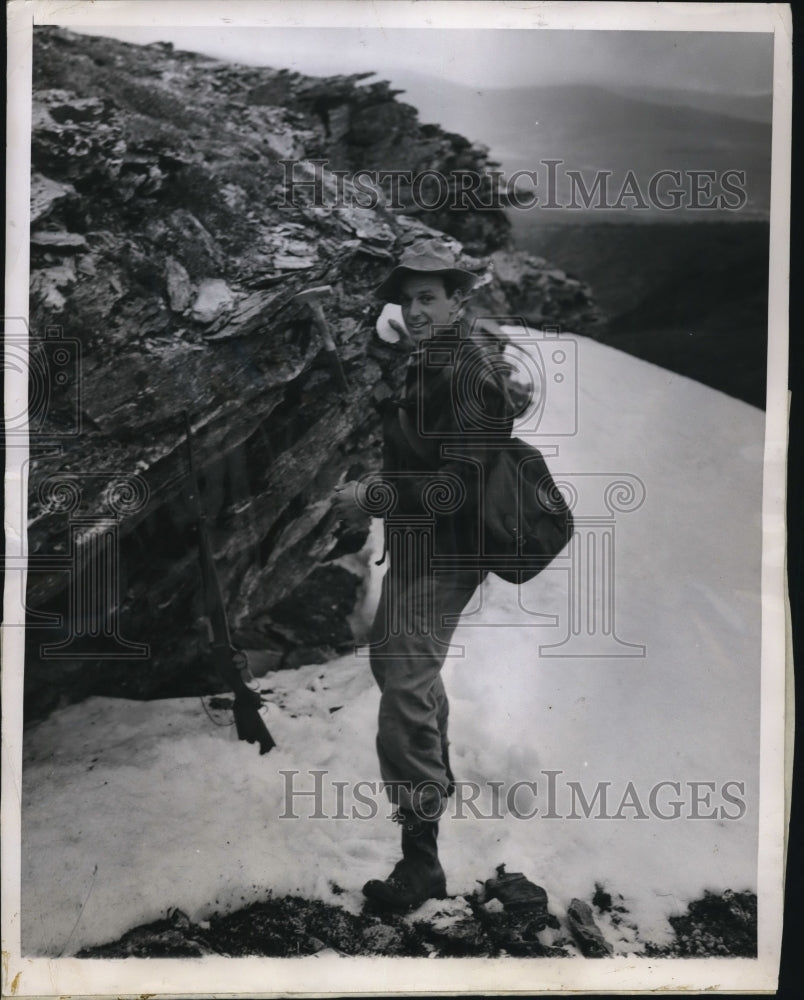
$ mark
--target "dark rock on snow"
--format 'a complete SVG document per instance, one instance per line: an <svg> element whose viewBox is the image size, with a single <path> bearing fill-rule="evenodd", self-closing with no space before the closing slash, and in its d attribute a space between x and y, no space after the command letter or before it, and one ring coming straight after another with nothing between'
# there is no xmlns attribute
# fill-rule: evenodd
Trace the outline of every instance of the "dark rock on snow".
<svg viewBox="0 0 804 1000"><path fill-rule="evenodd" d="M523 873L517 872L509 873L505 871L505 864L500 864L496 870L496 876L485 881L481 895L484 903L498 898L506 911L532 924L537 931L547 926L558 927L556 917L548 913L548 899L545 890L540 886L533 884Z"/></svg>
<svg viewBox="0 0 804 1000"><path fill-rule="evenodd" d="M475 915L441 925L438 920L418 920L389 915L382 919L366 910L356 915L330 903L289 896L273 898L229 913L217 913L195 924L180 910L169 911L165 918L129 931L118 941L80 951L78 958L157 957L183 957L213 954L229 957L256 956L292 957L312 954L327 949L341 955L374 955L430 957L569 957L568 941L560 936L549 946L541 942L535 932L505 912L485 912L486 907L468 896ZM722 894L708 893L690 904L685 915L669 918L675 934L672 944L660 947L637 937L630 945L646 957L756 957L756 895L727 891ZM567 924L573 935L582 926L576 940L584 957L608 957L614 950L599 933L587 936L594 922L587 902L575 899L568 910Z"/></svg>
<svg viewBox="0 0 804 1000"><path fill-rule="evenodd" d="M648 946L647 953L656 957L679 957L730 956L752 958L757 957L757 898L755 893L726 890L722 894L705 891L703 897L690 903L686 913L668 918L675 934L674 941L668 946L662 947Z"/></svg>
<svg viewBox="0 0 804 1000"><path fill-rule="evenodd" d="M596 925L590 904L576 898L571 901L567 911L567 921L570 930L584 956L590 958L604 957L612 954L613 950L611 945L604 939L600 930Z"/></svg>

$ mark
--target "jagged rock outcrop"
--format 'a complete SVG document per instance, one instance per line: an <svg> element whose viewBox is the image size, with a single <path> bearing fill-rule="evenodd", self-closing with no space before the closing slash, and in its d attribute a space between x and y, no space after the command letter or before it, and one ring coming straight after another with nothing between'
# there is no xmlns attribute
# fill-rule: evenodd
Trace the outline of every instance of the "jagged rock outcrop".
<svg viewBox="0 0 804 1000"><path fill-rule="evenodd" d="M491 254L491 262L496 281L480 294L488 299L488 305L493 306L495 294L500 307L514 305L517 313L531 325L538 328L558 326L568 331L594 334L604 326L604 319L591 297L588 286L557 268L544 259L519 251L500 249Z"/></svg>
<svg viewBox="0 0 804 1000"><path fill-rule="evenodd" d="M387 207L361 208L351 181L314 165L326 158L334 169L481 166L487 155L457 136L423 125L385 83L364 85L358 76L313 80L285 71L231 65L160 44L141 47L39 27L35 31L30 325L35 360L47 374L41 399L33 393L28 602L32 612L25 679L32 713L91 692L151 696L210 689L215 683L206 662L197 541L188 508L183 413L190 415L212 539L236 643L273 651L289 665L343 653L356 639L345 619L363 584L357 552L366 536L342 538L329 504L335 484L378 467L379 429L369 394L380 378L398 380L405 357L374 334L379 305L369 295L405 244L433 231L434 221L468 237L462 262L484 279L478 303L502 314L579 319L594 312L587 291L530 259L520 260L506 250L507 224L503 212L434 213L423 218ZM350 387L343 394L331 376L310 308L293 299L298 292L324 283L334 289L327 316ZM105 531L110 549L102 583L88 576L87 538L97 547ZM313 181L288 193L288 159L299 177Z"/></svg>

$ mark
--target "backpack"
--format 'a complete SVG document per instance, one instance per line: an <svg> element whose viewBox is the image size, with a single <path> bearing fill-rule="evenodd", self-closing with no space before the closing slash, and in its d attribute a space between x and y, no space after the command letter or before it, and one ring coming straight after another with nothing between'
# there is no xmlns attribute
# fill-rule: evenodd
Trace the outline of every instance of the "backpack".
<svg viewBox="0 0 804 1000"><path fill-rule="evenodd" d="M574 522L570 508L552 477L540 451L523 440L513 437L499 444L499 449L492 462L486 469L483 497L483 565L507 582L518 584L529 581L550 564L567 545L574 531ZM404 413L400 412L400 426L412 449L422 456L422 451L406 421ZM510 399L510 385L502 373L505 366L493 365L492 370L503 393ZM475 341L475 346L481 347L490 355L500 352L500 346Z"/></svg>
<svg viewBox="0 0 804 1000"><path fill-rule="evenodd" d="M509 444L502 447L487 473L483 499L483 514L485 555L493 557L490 570L507 582L518 584L530 580L550 564L567 545L574 531L574 523L571 511L550 473L541 452L521 439L512 438Z"/></svg>
<svg viewBox="0 0 804 1000"><path fill-rule="evenodd" d="M574 530L574 521L570 508L552 477L543 456L539 450L521 439L512 437L509 442L503 444L486 473L483 501L484 555L491 563L490 570L505 581L517 584L529 581L550 564L568 544ZM485 319L479 324L488 352L501 354L507 341L496 322ZM494 365L501 390L512 400L516 391L505 372L505 366ZM513 341L512 345L522 351L522 346Z"/></svg>

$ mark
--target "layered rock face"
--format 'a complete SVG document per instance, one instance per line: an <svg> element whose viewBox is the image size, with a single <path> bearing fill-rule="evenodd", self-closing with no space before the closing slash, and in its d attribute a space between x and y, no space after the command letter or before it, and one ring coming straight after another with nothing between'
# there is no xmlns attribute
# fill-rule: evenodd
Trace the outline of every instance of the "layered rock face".
<svg viewBox="0 0 804 1000"><path fill-rule="evenodd" d="M359 76L316 80L279 70L236 66L158 44L142 47L42 27L34 32L30 323L32 356L28 604L31 616L26 665L26 695L31 716L92 693L162 696L212 689L195 529L189 508L184 413L189 415L211 538L235 642L289 666L339 655L360 639L348 617L364 586L363 532L342 535L330 506L333 486L379 467L379 424L369 397L380 380L398 384L405 353L379 340L374 329L381 305L370 294L407 243L444 230L481 283L477 308L582 330L600 320L588 290L545 263L507 250L508 224L503 211L413 213L387 206L361 207L351 175L357 169L485 169L487 153L434 126L423 126L385 83L365 84ZM349 386L344 392L331 372L320 331L298 293L320 285L332 286L325 312Z"/></svg>

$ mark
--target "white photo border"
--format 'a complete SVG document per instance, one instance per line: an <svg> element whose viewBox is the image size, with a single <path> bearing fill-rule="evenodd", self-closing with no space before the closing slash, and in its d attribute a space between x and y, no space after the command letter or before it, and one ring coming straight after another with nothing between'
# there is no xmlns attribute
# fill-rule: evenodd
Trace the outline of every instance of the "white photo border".
<svg viewBox="0 0 804 1000"><path fill-rule="evenodd" d="M322 26L492 28L773 32L775 36L769 279L768 369L763 501L762 626L762 694L760 744L759 914L757 959L636 959L632 956L592 962L580 959L357 959L335 958L264 959L96 960L29 958L20 954L20 829L24 623L19 587L5 589L2 637L3 670L2 809L2 917L4 994L19 996L193 996L368 995L484 993L533 994L537 992L667 990L770 991L776 987L782 929L784 842L787 820L785 775L786 709L784 564L785 560L785 477L788 406L787 399L789 232L792 80L791 11L783 4L567 4L467 2L327 0L195 2L185 0L63 3L12 0L9 7L6 317L27 317L28 291L32 26L55 23L68 28L115 26L208 26L289 25L314 29ZM26 488L20 448L8 453L5 488L7 553L25 553ZM22 412L27 396L27 384L5 368L6 412Z"/></svg>

